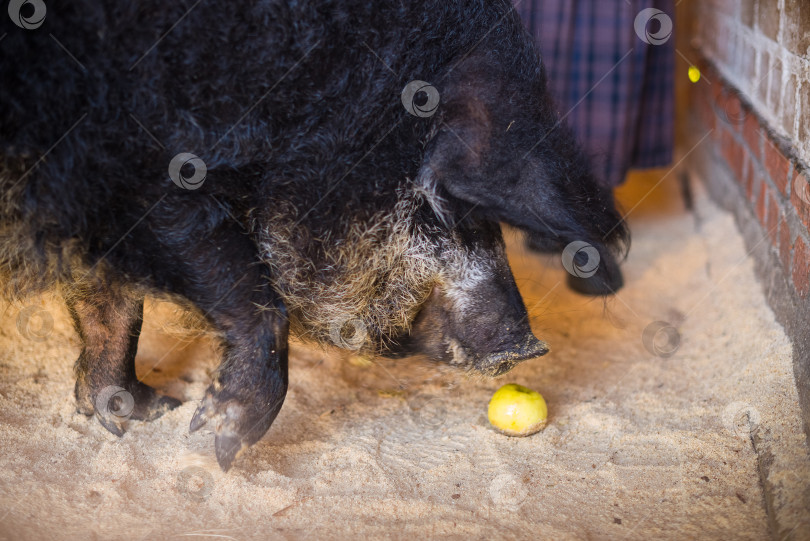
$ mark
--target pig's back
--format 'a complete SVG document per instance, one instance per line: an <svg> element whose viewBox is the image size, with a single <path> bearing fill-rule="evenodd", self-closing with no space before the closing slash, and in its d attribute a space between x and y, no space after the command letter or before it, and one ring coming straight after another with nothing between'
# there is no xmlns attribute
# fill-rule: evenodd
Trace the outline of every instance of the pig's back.
<svg viewBox="0 0 810 541"><path fill-rule="evenodd" d="M373 211L396 205L396 188L416 175L431 122L407 114L398 99L403 86L413 79L436 81L488 31L509 3L487 2L460 4L437 1L288 1L173 4L164 0L133 2L86 0L69 2L49 0L46 21L39 29L23 31L4 18L8 33L2 45L0 101L0 225L0 253L9 253L21 237L35 237L39 250L73 240L102 252L168 192L166 203L217 194L239 218L271 198L285 198L297 209L320 208L307 218L312 227L327 227L333 217L353 211L360 213L370 197L379 205ZM173 186L167 173L169 161L180 152L192 152L205 162L209 174L201 190L188 194ZM206 199L200 209L217 209Z"/></svg>

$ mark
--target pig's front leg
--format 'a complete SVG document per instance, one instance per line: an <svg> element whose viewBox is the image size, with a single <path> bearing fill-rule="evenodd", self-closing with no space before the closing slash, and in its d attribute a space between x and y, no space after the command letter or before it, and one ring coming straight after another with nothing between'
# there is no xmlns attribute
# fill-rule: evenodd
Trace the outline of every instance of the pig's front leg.
<svg viewBox="0 0 810 541"><path fill-rule="evenodd" d="M259 308L250 304L245 305L245 311L252 311L255 317L252 321L234 325L235 321L226 321L220 316L220 325L225 326L224 347L224 358L191 422L190 431L195 431L210 422L216 433L215 451L220 466L227 472L239 452L259 440L267 431L281 409L288 386L288 322L285 309L280 300L271 305Z"/></svg>
<svg viewBox="0 0 810 541"><path fill-rule="evenodd" d="M184 235L176 235L174 222L153 225L152 230L165 250L166 257L158 270L158 286L182 295L197 306L219 333L223 359L190 424L190 430L195 431L206 425L214 430L216 455L221 468L228 470L239 452L259 440L268 430L281 408L288 386L288 320L285 306L270 284L269 270L260 261L255 245L238 226L223 223L212 229L205 221L192 221L192 231Z"/></svg>

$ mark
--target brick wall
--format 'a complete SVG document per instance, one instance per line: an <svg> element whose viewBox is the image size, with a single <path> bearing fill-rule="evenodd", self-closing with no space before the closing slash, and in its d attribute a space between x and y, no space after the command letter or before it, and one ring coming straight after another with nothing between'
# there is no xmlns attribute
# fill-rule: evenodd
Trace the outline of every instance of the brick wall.
<svg viewBox="0 0 810 541"><path fill-rule="evenodd" d="M677 18L680 28L677 35L678 71L679 154L684 157L683 166L704 180L715 199L735 214L769 302L794 344L794 368L807 437L810 442L810 167L810 0L708 0L679 3ZM685 77L688 65L697 64L702 76L696 84Z"/></svg>
<svg viewBox="0 0 810 541"><path fill-rule="evenodd" d="M810 0L705 0L694 3L694 43L704 56L709 59L723 78L740 91L757 112L777 134L791 141L797 156L806 163L810 163Z"/></svg>
<svg viewBox="0 0 810 541"><path fill-rule="evenodd" d="M780 136L764 120L739 91L735 88L707 61L702 61L703 78L692 89L692 101L698 112L698 125L702 125L705 133L711 130L711 141L715 147L717 156L735 179L750 208L767 235L768 240L797 296L802 299L810 298L810 176L807 168L799 157L792 141Z"/></svg>

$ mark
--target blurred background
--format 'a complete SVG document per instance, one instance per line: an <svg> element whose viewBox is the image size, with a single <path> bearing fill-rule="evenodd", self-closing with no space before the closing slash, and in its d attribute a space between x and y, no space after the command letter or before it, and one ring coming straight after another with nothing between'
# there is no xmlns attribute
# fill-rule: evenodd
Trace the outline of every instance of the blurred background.
<svg viewBox="0 0 810 541"><path fill-rule="evenodd" d="M645 195L667 178L679 179L689 199L688 177L699 178L719 205L733 212L754 261L769 303L795 343L794 362L804 414L806 433L810 433L810 322L810 188L806 164L810 162L810 3L805 0L717 0L697 2L668 0L642 1L638 0L582 1L527 0L514 3L524 22L540 46L552 90L564 117L585 144L605 185L620 187L619 196L637 191Z"/></svg>

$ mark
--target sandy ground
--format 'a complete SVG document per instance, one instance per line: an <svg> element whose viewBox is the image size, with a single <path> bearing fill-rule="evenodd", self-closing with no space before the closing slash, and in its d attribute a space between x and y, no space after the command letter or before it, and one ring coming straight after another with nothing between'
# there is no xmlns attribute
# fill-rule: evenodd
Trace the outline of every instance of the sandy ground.
<svg viewBox="0 0 810 541"><path fill-rule="evenodd" d="M136 539L201 538L236 539L448 538L659 539L801 539L810 518L807 507L810 470L791 365L791 345L766 304L732 219L699 196L695 213L684 211L677 186L668 180L644 198L659 176L635 176L621 194L634 234L633 249L625 267L627 287L608 302L581 297L566 289L560 260L528 254L510 232L510 257L537 335L551 343L552 352L494 380L474 379L424 363L407 360L360 363L339 352L326 353L294 344L291 362L291 386L284 408L265 438L240 457L229 474L220 472L213 457L213 436L208 430L189 435L187 426L218 359L208 338L184 335L172 305L150 302L138 358L140 375L153 368L145 382L185 401L183 406L151 424L132 422L124 438L113 437L96 422L74 412L72 365L79 347L62 305L48 297L0 309L0 539ZM529 438L508 438L493 431L485 416L490 393L510 381L542 391L550 407L550 426ZM781 487L775 506L779 533L770 528L751 430L768 440L769 482ZM20 309L41 306L53 317L53 328L44 339L17 331ZM665 330L645 348L643 330L658 320L677 328ZM655 349L675 353L667 358L652 354Z"/></svg>

